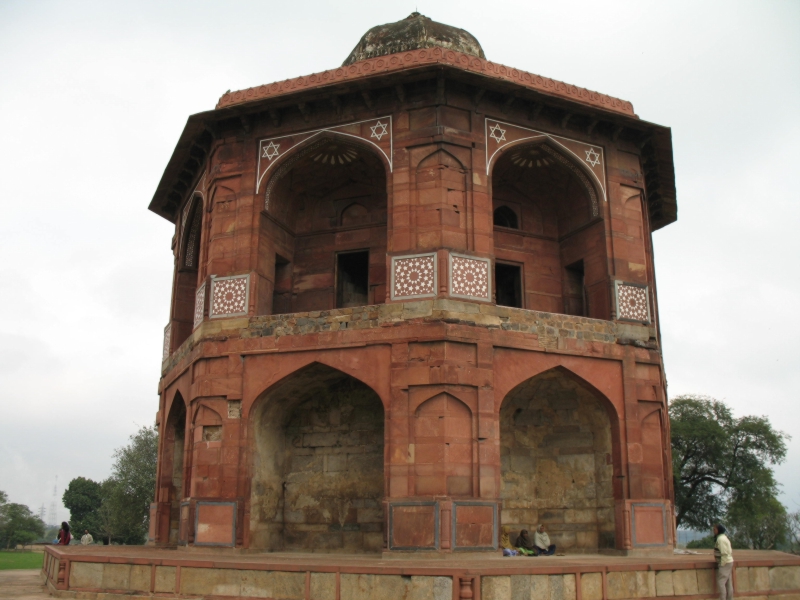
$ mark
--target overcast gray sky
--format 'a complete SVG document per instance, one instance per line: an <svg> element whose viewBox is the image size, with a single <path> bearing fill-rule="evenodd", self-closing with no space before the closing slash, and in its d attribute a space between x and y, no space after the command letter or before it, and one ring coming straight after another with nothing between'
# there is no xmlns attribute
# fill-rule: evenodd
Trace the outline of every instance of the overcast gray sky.
<svg viewBox="0 0 800 600"><path fill-rule="evenodd" d="M800 368L800 193L797 183L800 130L800 4L794 0L651 2L590 1L508 2L415 0L387 2L106 1L63 2L0 0L0 175L4 185L0 241L0 485L12 501L49 509L54 482L58 475L59 520L69 517L59 500L65 484L78 475L100 480L108 476L114 450L142 425L152 423L157 409L162 332L168 316L172 270L171 224L146 209L189 114L212 109L222 93L339 66L368 27L401 19L414 10L474 33L490 60L630 100L640 118L672 127L680 220L653 235L669 396L700 392L727 401L738 414L767 415L776 427L793 435L787 461L776 470L788 509L800 510Z"/></svg>

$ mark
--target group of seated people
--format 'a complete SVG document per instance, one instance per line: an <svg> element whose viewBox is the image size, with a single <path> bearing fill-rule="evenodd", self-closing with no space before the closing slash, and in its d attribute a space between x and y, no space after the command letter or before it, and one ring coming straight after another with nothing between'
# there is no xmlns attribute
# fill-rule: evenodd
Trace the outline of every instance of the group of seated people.
<svg viewBox="0 0 800 600"><path fill-rule="evenodd" d="M515 556L519 555L530 556L551 555L555 554L556 546L550 543L550 539L543 524L539 524L531 540L526 529L521 530L513 545L511 544L508 531L504 530L501 540L501 545L503 552L503 556Z"/></svg>

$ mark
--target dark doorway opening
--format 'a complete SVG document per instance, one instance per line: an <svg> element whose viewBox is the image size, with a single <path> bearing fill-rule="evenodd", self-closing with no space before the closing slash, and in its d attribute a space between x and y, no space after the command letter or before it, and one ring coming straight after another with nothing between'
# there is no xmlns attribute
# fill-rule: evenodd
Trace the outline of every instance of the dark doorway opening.
<svg viewBox="0 0 800 600"><path fill-rule="evenodd" d="M363 306L369 304L369 251L364 251L341 253L337 255L336 307L341 308Z"/></svg>
<svg viewBox="0 0 800 600"><path fill-rule="evenodd" d="M564 281L564 310L565 314L577 316L587 316L588 312L588 304L586 296L585 284L584 267L583 261L581 260L566 267Z"/></svg>
<svg viewBox="0 0 800 600"><path fill-rule="evenodd" d="M501 206L494 211L493 217L494 225L508 228L519 229L518 217L512 209L506 206Z"/></svg>
<svg viewBox="0 0 800 600"><path fill-rule="evenodd" d="M522 308L521 266L515 265L500 263L495 263L496 303L498 305Z"/></svg>
<svg viewBox="0 0 800 600"><path fill-rule="evenodd" d="M291 264L289 260L277 254L275 256L275 270L273 296L273 314L282 314L291 312L292 277Z"/></svg>

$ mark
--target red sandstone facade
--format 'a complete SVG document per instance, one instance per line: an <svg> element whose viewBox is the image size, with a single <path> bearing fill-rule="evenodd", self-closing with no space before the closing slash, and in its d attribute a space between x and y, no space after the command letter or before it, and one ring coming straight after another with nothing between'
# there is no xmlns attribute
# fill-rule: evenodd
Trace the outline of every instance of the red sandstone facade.
<svg viewBox="0 0 800 600"><path fill-rule="evenodd" d="M556 544L568 551L670 552L673 545L671 465L651 233L677 219L670 129L640 121L630 103L486 61L470 35L435 23L444 33L432 44L416 44L390 29L382 47L355 54L340 69L224 95L215 110L191 116L149 209L175 223L173 301L165 338L158 418L160 439L156 497L151 510L150 541L156 544L338 552L495 551L502 526L514 532L546 522Z"/></svg>

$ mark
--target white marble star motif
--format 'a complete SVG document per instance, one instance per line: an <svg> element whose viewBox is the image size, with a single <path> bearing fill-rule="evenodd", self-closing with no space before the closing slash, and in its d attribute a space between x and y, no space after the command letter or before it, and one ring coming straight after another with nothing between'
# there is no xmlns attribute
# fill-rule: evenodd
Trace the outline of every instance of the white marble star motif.
<svg viewBox="0 0 800 600"><path fill-rule="evenodd" d="M502 141L506 140L505 135L506 130L502 129L499 124L495 124L494 126L490 127L490 135L498 144Z"/></svg>
<svg viewBox="0 0 800 600"><path fill-rule="evenodd" d="M271 141L268 146L264 147L262 156L271 160L279 155L279 150L280 144L276 144Z"/></svg>
<svg viewBox="0 0 800 600"><path fill-rule="evenodd" d="M378 120L376 125L370 127L372 133L370 137L376 138L380 141L383 136L388 134L387 125Z"/></svg>
<svg viewBox="0 0 800 600"><path fill-rule="evenodd" d="M586 162L590 164L593 167L597 166L600 162L600 155L596 152L594 148L589 149L591 150L585 151L586 157Z"/></svg>

